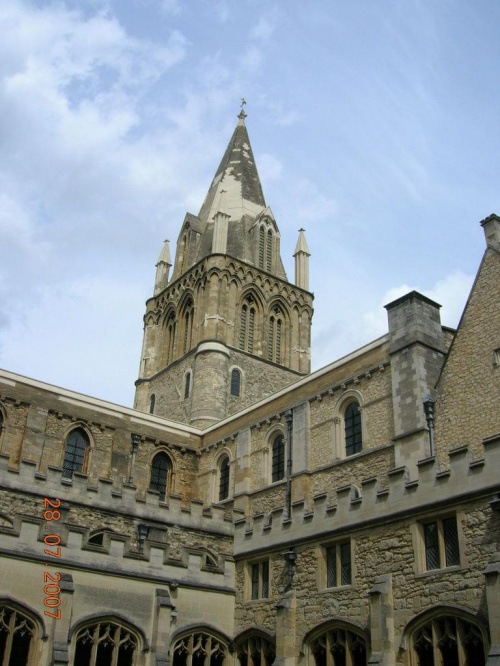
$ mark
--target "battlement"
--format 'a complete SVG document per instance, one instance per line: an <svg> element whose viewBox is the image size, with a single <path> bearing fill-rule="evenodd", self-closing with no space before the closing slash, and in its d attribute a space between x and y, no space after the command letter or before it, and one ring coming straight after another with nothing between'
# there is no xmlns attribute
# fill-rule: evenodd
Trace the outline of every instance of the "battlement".
<svg viewBox="0 0 500 666"><path fill-rule="evenodd" d="M324 492L314 495L311 508L303 500L292 503L291 514L288 518L284 507L280 507L266 514L258 514L249 519L242 518L235 521L235 557L263 549L281 548L301 542L353 531L366 525L372 525L379 520L387 520L428 510L436 511L440 508L476 496L490 495L500 492L500 479L497 472L500 467L500 434L483 441L484 459L473 461L469 447L460 447L449 452L449 469L440 472L436 458L428 458L418 462L418 478L410 481L407 469L402 467L389 471L385 477L371 477L363 480L360 487L348 485L337 488L330 493Z"/></svg>
<svg viewBox="0 0 500 666"><path fill-rule="evenodd" d="M159 522L165 525L176 525L183 528L200 530L221 535L233 536L233 520L227 517L225 508L220 506L205 507L200 500L192 500L186 505L181 497L173 494L168 496L165 502L160 501L158 491L148 490L144 498L139 497L135 485L124 483L118 488L109 478L99 478L96 485L89 485L87 474L75 472L71 480L62 476L62 469L49 466L47 474L38 473L36 463L22 459L18 468L9 467L9 457L0 453L0 488L51 498L57 498L64 502L74 503L122 514L138 520Z"/></svg>

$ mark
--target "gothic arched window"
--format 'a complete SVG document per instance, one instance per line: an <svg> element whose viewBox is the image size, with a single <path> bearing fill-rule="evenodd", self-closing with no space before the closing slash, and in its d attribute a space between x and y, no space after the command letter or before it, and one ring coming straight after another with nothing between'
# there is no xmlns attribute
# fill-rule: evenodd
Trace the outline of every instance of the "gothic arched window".
<svg viewBox="0 0 500 666"><path fill-rule="evenodd" d="M358 633L343 626L334 626L315 637L309 644L310 650L314 658L314 666L327 666L330 664L333 666L349 664L351 666L366 666L367 662L367 652L365 639Z"/></svg>
<svg viewBox="0 0 500 666"><path fill-rule="evenodd" d="M166 365L170 364L174 358L175 344L176 324L176 320L175 315L172 311L167 320L166 327L167 332L166 339Z"/></svg>
<svg viewBox="0 0 500 666"><path fill-rule="evenodd" d="M79 630L76 636L76 641L74 662L75 666L134 666L138 649L137 637L128 629L114 621L104 620L98 623L86 626Z"/></svg>
<svg viewBox="0 0 500 666"><path fill-rule="evenodd" d="M349 403L345 411L344 416L345 436L346 456L349 456L359 452L362 450L362 435L361 412L358 402L354 401Z"/></svg>
<svg viewBox="0 0 500 666"><path fill-rule="evenodd" d="M155 399L156 401L155 394L152 394L150 397L150 403L149 412L152 414L154 414L155 404Z"/></svg>
<svg viewBox="0 0 500 666"><path fill-rule="evenodd" d="M159 497L161 501L164 501L166 496L170 478L169 480L171 469L171 462L169 456L163 452L159 452L154 457L151 466L150 482L149 487L151 490L155 490L159 492Z"/></svg>
<svg viewBox="0 0 500 666"><path fill-rule="evenodd" d="M271 640L259 634L254 634L247 637L243 640L236 643L236 652L239 663L239 666L271 666L275 659L275 647Z"/></svg>
<svg viewBox="0 0 500 666"><path fill-rule="evenodd" d="M272 314L269 321L268 340L268 359L277 363L281 363L282 351L282 342L283 316L281 310L277 305L272 309Z"/></svg>
<svg viewBox="0 0 500 666"><path fill-rule="evenodd" d="M256 312L255 301L252 295L246 296L246 298L241 310L240 327L240 349L248 352L253 353L253 345L254 337Z"/></svg>
<svg viewBox="0 0 500 666"><path fill-rule="evenodd" d="M259 232L259 268L264 268L265 241L265 231L263 226L261 226Z"/></svg>
<svg viewBox="0 0 500 666"><path fill-rule="evenodd" d="M183 353L187 353L191 347L192 343L193 317L194 316L193 309L193 302L190 298L185 305L185 310L183 316L184 335L183 344Z"/></svg>
<svg viewBox="0 0 500 666"><path fill-rule="evenodd" d="M485 663L485 648L483 635L481 629L475 623L456 616L443 614L435 616L419 626L412 634L412 649L411 662L412 666L439 666L443 665L458 666L481 665Z"/></svg>
<svg viewBox="0 0 500 666"><path fill-rule="evenodd" d="M285 477L285 443L283 435L280 433L274 438L272 446L272 482L280 481Z"/></svg>
<svg viewBox="0 0 500 666"><path fill-rule="evenodd" d="M241 372L237 369L233 369L231 373L231 379L230 394L233 396L240 397L241 379Z"/></svg>
<svg viewBox="0 0 500 666"><path fill-rule="evenodd" d="M0 605L0 658L2 658L2 664L17 666L26 666L35 662L32 659L35 646L33 638L36 630L35 623L20 611L8 605Z"/></svg>
<svg viewBox="0 0 500 666"><path fill-rule="evenodd" d="M65 450L63 464L63 478L72 478L74 472L81 472L84 468L86 461L89 444L89 438L85 431L81 428L76 428L70 432L66 440Z"/></svg>
<svg viewBox="0 0 500 666"><path fill-rule="evenodd" d="M219 501L227 499L229 495L230 466L229 456L224 456L219 463L219 488L218 497Z"/></svg>
<svg viewBox="0 0 500 666"><path fill-rule="evenodd" d="M173 646L171 662L173 666L214 666L226 666L228 662L228 654L227 645L222 641L214 636L202 631L197 631L178 639Z"/></svg>
<svg viewBox="0 0 500 666"><path fill-rule="evenodd" d="M267 233L267 258L266 267L268 272L271 272L272 266L272 252L273 234L271 230L269 229Z"/></svg>
<svg viewBox="0 0 500 666"><path fill-rule="evenodd" d="M189 397L190 393L191 376L191 372L188 372L185 376L184 395L184 399L186 399Z"/></svg>

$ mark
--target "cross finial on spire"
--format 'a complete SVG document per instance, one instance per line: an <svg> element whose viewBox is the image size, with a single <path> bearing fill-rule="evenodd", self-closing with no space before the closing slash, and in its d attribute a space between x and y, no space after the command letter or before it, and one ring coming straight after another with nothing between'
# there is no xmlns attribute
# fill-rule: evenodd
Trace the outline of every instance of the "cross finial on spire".
<svg viewBox="0 0 500 666"><path fill-rule="evenodd" d="M240 105L241 109L238 117L242 122L247 116L247 115L244 110L244 106L246 105L246 100L243 98L241 98L241 103Z"/></svg>

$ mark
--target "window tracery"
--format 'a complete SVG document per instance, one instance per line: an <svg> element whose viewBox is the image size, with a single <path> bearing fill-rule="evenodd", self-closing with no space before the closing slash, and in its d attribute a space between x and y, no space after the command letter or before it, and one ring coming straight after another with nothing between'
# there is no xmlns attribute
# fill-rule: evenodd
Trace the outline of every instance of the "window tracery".
<svg viewBox="0 0 500 666"><path fill-rule="evenodd" d="M257 635L252 635L238 643L236 649L239 666L271 666L275 659L275 648L272 642L263 636Z"/></svg>
<svg viewBox="0 0 500 666"><path fill-rule="evenodd" d="M33 664L35 645L34 638L36 631L36 624L24 614L18 610L8 605L2 605L0 608L0 655L1 663L7 666L27 666Z"/></svg>
<svg viewBox="0 0 500 666"><path fill-rule="evenodd" d="M227 646L224 642L209 634L201 631L199 632L194 632L177 640L174 645L172 652L172 658L173 666L226 666L228 659L228 653Z"/></svg>
<svg viewBox="0 0 500 666"><path fill-rule="evenodd" d="M124 626L112 621L105 621L84 627L76 634L74 666L135 666L138 644L136 636Z"/></svg>
<svg viewBox="0 0 500 666"><path fill-rule="evenodd" d="M310 649L313 659L312 665L317 666L366 666L367 662L367 651L365 639L358 633L342 626L334 626L318 636L310 642Z"/></svg>

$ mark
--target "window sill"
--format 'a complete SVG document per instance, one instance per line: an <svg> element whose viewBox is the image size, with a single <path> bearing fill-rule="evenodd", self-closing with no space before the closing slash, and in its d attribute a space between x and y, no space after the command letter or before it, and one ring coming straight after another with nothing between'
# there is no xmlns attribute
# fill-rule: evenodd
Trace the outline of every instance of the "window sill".
<svg viewBox="0 0 500 666"><path fill-rule="evenodd" d="M351 584L344 585L333 587L328 587L320 589L319 592L322 594L330 593L332 592L351 591L355 589L355 585L351 583Z"/></svg>
<svg viewBox="0 0 500 666"><path fill-rule="evenodd" d="M427 578L447 573L452 573L460 571L464 569L464 565L462 564L457 565L424 571L419 572L415 574L416 579L423 578Z"/></svg>

